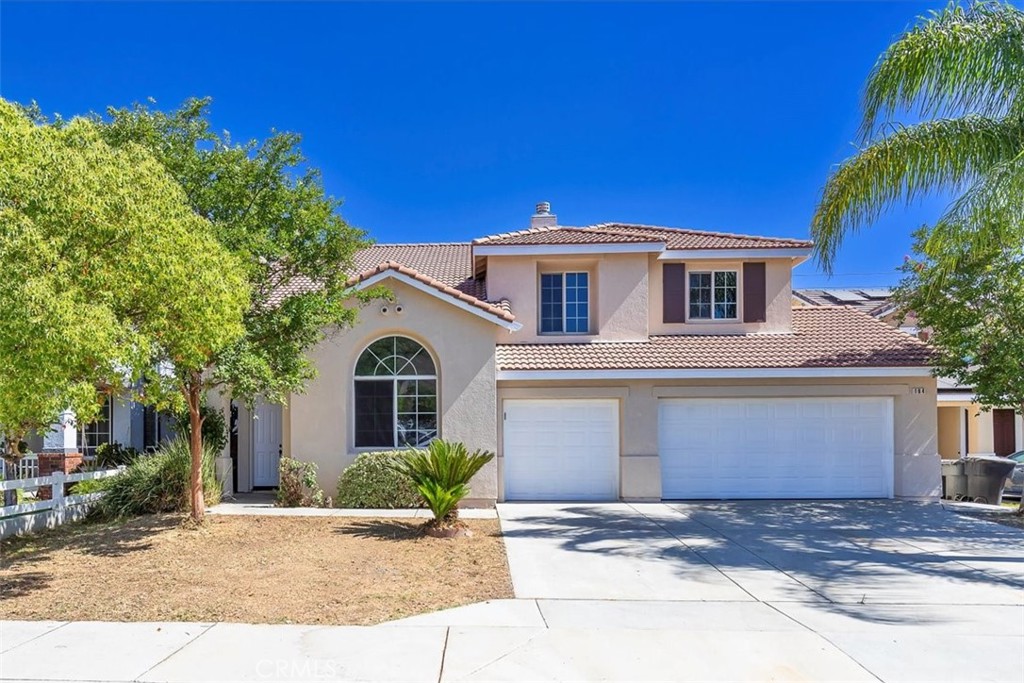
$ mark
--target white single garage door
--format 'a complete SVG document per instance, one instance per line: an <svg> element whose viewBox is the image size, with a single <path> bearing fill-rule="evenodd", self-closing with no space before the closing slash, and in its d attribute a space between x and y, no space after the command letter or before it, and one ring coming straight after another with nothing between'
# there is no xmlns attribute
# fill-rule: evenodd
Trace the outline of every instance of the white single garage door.
<svg viewBox="0 0 1024 683"><path fill-rule="evenodd" d="M664 499L774 498L856 498L891 497L893 477L893 443L892 400L888 398L771 398L763 399L662 399L659 403L659 446Z"/></svg>
<svg viewBox="0 0 1024 683"><path fill-rule="evenodd" d="M505 400L503 404L504 420L503 443L503 465L505 496L507 500L614 500L618 498L618 465L619 455L618 400Z"/></svg>

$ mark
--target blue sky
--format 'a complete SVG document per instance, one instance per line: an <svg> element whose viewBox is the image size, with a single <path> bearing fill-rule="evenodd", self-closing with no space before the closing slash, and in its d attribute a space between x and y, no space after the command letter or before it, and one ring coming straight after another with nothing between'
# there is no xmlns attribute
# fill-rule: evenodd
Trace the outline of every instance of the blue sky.
<svg viewBox="0 0 1024 683"><path fill-rule="evenodd" d="M553 4L160 3L26 3L7 0L0 4L0 94L9 100L38 102L44 111L72 115L151 98L171 109L189 96L213 96L213 123L239 139L266 135L273 128L301 132L310 161L322 169L328 192L345 200L343 215L381 241L455 241L526 226L535 201L548 200L564 225L613 220L803 238L828 169L853 151L861 87L878 54L920 14L944 2ZM945 202L940 199L892 212L871 228L847 240L830 282L810 262L798 268L795 286L883 285L899 280L894 270L909 251L911 229L938 216Z"/></svg>

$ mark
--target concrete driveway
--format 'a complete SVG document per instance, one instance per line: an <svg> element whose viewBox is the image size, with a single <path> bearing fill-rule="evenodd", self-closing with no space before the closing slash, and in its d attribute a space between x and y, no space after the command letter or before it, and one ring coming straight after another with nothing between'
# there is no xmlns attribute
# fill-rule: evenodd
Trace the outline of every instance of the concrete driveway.
<svg viewBox="0 0 1024 683"><path fill-rule="evenodd" d="M673 650L693 648L691 663L716 662L727 671L745 661L749 668L731 670L736 678L772 677L847 680L862 678L890 681L1021 680L1024 675L1024 531L955 514L937 504L896 501L822 502L750 502L666 504L506 504L499 507L516 597L535 600L548 628L586 628L598 624L624 629L652 629L693 634ZM699 678L691 668L685 676Z"/></svg>

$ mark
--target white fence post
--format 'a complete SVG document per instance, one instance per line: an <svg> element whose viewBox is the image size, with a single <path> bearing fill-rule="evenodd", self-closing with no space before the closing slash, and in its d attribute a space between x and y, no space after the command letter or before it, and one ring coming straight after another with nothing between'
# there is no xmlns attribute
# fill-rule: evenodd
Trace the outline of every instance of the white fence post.
<svg viewBox="0 0 1024 683"><path fill-rule="evenodd" d="M54 471L51 476L52 485L51 486L51 498L53 505L53 509L63 509L65 505L64 487L66 475L60 471Z"/></svg>

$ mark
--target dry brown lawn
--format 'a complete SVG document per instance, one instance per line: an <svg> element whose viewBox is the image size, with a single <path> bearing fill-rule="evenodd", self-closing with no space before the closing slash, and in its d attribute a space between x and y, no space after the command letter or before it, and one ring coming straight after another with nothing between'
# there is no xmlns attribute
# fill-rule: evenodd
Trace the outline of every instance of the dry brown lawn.
<svg viewBox="0 0 1024 683"><path fill-rule="evenodd" d="M154 621L163 620L280 623L372 624L402 617L512 595L504 547L497 520L467 520L474 534L471 538L439 539L421 535L418 521L325 517L210 517L201 530L184 528L179 515L156 515L119 523L94 523L70 525L30 537L5 540L0 547L0 618L11 619Z"/></svg>

